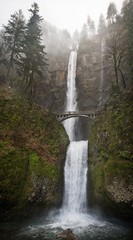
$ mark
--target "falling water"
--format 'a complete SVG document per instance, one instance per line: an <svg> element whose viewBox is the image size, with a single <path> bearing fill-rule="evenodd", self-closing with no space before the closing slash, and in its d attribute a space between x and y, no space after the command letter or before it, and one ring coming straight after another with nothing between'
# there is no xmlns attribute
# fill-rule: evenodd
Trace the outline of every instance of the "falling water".
<svg viewBox="0 0 133 240"><path fill-rule="evenodd" d="M70 118L64 122L64 126L68 135L70 140L70 144L68 148L64 172L65 180L65 188L63 204L63 211L70 212L80 212L82 213L86 211L87 207L86 191L87 179L87 148L88 142L86 141L76 141L75 130L74 132L75 127L78 127L76 118ZM66 111L76 111L77 109L77 105L76 96L77 98L76 89L76 81L75 83L76 75L76 70L77 52L75 51L71 51L68 67L67 89L66 100Z"/></svg>
<svg viewBox="0 0 133 240"><path fill-rule="evenodd" d="M65 188L64 201L64 205L63 207L66 211L71 212L85 212L87 207L86 204L86 185L87 165L87 141L82 141L76 142L74 141L70 143L67 153L65 168Z"/></svg>
<svg viewBox="0 0 133 240"><path fill-rule="evenodd" d="M68 69L67 84L67 91L66 96L67 94L66 109L64 110L69 111L76 111L77 109L77 103L76 99L77 95L76 90L76 80L75 82L76 76L76 66L77 56L77 52L73 51L71 51L71 52L68 65Z"/></svg>
<svg viewBox="0 0 133 240"><path fill-rule="evenodd" d="M72 111L76 111L77 109L77 104L76 97L77 99L76 86L76 81L75 83L76 75L76 65L77 57L77 53L78 52L72 51L71 52L68 65L68 69L67 84L66 101L66 106L65 111L67 112ZM75 135L74 128L76 124L77 120L77 118L72 118L70 119L69 119L64 122L64 126L69 137L70 141L76 140L75 139Z"/></svg>

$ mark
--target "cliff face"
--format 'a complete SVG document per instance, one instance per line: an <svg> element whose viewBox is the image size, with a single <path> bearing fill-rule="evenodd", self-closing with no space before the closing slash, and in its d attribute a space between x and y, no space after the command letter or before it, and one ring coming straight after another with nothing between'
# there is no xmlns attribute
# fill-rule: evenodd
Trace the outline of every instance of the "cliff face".
<svg viewBox="0 0 133 240"><path fill-rule="evenodd" d="M50 92L52 97L52 111L55 112L62 112L64 111L64 107L66 94L66 90L67 86L66 88L67 80L67 71L66 69L62 70L58 69L57 70L51 71L50 75L51 77L51 83L52 87ZM54 102L53 100L54 98Z"/></svg>
<svg viewBox="0 0 133 240"><path fill-rule="evenodd" d="M63 54L65 55L55 55L49 54L48 56L49 58L47 70L45 73L45 84L44 86L42 95L38 97L37 103L41 104L42 105L46 108L53 112L63 112L64 110L65 101L67 84L67 72L69 57L69 50L66 50L68 51Z"/></svg>
<svg viewBox="0 0 133 240"><path fill-rule="evenodd" d="M93 44L91 40L85 51L83 48L79 48L78 52L77 67L77 81L78 97L78 101L79 107L83 112L83 110L94 109L98 106L99 96L99 90L100 84L101 78L100 80L101 74L101 55L99 42L95 39Z"/></svg>
<svg viewBox="0 0 133 240"><path fill-rule="evenodd" d="M63 126L56 120L55 116L50 113L45 111L36 105L30 105L24 100L12 95L9 90L4 87L0 87L0 94L1 122L0 126L1 132L0 145L1 149L0 156L0 163L1 167L0 172L1 179L0 186L0 198L1 206L5 208L22 208L28 205L34 205L42 204L45 206L52 206L60 202L62 187L60 183L60 169L65 157L68 140Z"/></svg>
<svg viewBox="0 0 133 240"><path fill-rule="evenodd" d="M93 126L90 137L89 142L89 157L91 172L91 193L92 199L90 200L101 205L109 212L117 216L123 217L128 219L133 217L133 160L133 143L132 134L133 130L132 125L133 110L132 103L132 93L127 93L129 94L114 95L111 102L110 102L97 121Z"/></svg>

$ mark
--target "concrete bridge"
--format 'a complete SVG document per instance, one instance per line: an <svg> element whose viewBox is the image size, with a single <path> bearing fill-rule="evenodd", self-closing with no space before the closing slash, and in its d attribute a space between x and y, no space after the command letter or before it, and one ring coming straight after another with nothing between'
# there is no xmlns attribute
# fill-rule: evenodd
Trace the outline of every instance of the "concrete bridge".
<svg viewBox="0 0 133 240"><path fill-rule="evenodd" d="M97 117L98 113L97 111L68 111L70 112L59 113L55 113L56 116L59 121L61 122L67 119L75 117L79 117L88 118L92 120L93 120Z"/></svg>

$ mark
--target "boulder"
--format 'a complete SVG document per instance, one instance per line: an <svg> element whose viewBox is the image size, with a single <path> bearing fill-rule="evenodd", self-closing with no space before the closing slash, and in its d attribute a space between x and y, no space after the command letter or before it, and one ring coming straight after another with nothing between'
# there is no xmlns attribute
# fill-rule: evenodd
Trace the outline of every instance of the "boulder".
<svg viewBox="0 0 133 240"><path fill-rule="evenodd" d="M57 239L73 240L77 240L77 237L76 236L71 229L70 230L69 228L65 230L60 233L59 232L56 236Z"/></svg>

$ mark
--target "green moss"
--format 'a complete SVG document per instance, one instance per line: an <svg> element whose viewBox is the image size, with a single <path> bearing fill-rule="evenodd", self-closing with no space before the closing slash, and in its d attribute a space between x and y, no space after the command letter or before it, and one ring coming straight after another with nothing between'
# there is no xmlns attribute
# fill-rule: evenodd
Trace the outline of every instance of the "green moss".
<svg viewBox="0 0 133 240"><path fill-rule="evenodd" d="M130 175L132 176L133 172L133 162L129 161L112 160L112 159L108 161L104 166L104 171L106 176L120 176L122 177Z"/></svg>
<svg viewBox="0 0 133 240"><path fill-rule="evenodd" d="M103 191L104 185L104 174L103 167L103 163L99 162L93 167L93 173L92 177L93 187L95 189L93 189L95 193L98 193Z"/></svg>
<svg viewBox="0 0 133 240"><path fill-rule="evenodd" d="M57 178L59 175L59 170L57 166L53 164L49 164L46 160L44 163L43 172L44 170L44 175L47 177L51 179L57 179Z"/></svg>
<svg viewBox="0 0 133 240"><path fill-rule="evenodd" d="M48 177L50 179L56 179L60 176L59 175L58 165L52 164L54 163L49 163L48 160L44 159L42 160L39 155L35 152L31 152L33 153L30 153L29 158L29 170L31 174L37 174L35 175L41 177L43 176Z"/></svg>
<svg viewBox="0 0 133 240"><path fill-rule="evenodd" d="M133 116L132 93L125 93L123 94L117 95L113 97L111 101L104 110L99 117L99 118L93 126L90 139L90 150L94 153L93 145L95 145L97 150L97 153L101 159L101 160L105 159L106 161L111 156L116 156L117 159L122 160L120 159L127 160L133 160L133 134L132 136L133 128Z"/></svg>
<svg viewBox="0 0 133 240"><path fill-rule="evenodd" d="M23 190L24 184L26 178L27 172L27 166L26 151L20 150L20 149L4 147L4 151L2 151L0 158L0 167L1 165L0 172L1 179L0 184L0 189L1 201L3 201L6 203L10 203L12 204L17 203L17 202L21 195Z"/></svg>
<svg viewBox="0 0 133 240"><path fill-rule="evenodd" d="M42 168L41 167L40 164L41 166L40 162L41 164L40 157L36 152L31 152L33 153L29 154L29 171L32 172L38 173L38 168Z"/></svg>

